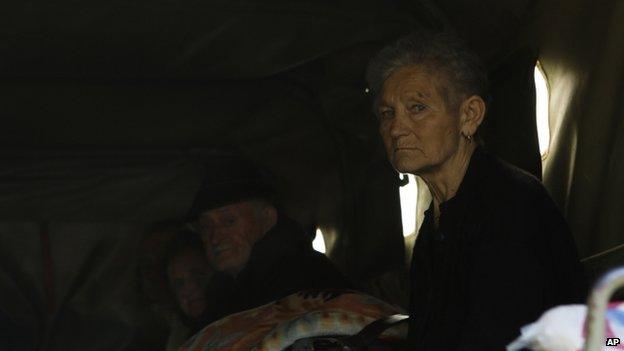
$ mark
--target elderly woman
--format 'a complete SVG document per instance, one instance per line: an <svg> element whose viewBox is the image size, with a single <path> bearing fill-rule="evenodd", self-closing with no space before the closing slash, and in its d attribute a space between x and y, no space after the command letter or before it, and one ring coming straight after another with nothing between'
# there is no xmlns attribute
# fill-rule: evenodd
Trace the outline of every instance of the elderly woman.
<svg viewBox="0 0 624 351"><path fill-rule="evenodd" d="M487 86L486 73L477 56L466 48L462 42L449 34L420 32L401 39L381 51L369 64L367 78L379 121L379 128L389 159L398 172L416 174L425 181L433 197L415 245L410 276L410 322L408 340L414 350L501 350L518 335L520 327L536 319L541 313L553 305L577 302L584 296L585 290L583 275L572 236L564 220L542 185L535 177L488 154L479 144L478 129L486 113L485 95Z"/></svg>

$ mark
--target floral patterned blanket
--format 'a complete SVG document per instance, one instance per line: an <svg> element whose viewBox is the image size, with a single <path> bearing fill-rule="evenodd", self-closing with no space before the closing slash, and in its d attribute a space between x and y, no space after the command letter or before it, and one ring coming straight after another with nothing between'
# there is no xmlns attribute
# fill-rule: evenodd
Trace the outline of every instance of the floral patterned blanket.
<svg viewBox="0 0 624 351"><path fill-rule="evenodd" d="M366 325L376 320L393 314L404 313L401 309L368 295L352 291L317 291L313 292L300 292L262 306L226 317L207 326L191 338L181 347L180 351L205 351L210 350L247 351L251 350L255 351L282 350L298 339L316 336L341 335L352 335L357 333ZM406 332L405 328L393 328L384 333L382 337L404 337Z"/></svg>

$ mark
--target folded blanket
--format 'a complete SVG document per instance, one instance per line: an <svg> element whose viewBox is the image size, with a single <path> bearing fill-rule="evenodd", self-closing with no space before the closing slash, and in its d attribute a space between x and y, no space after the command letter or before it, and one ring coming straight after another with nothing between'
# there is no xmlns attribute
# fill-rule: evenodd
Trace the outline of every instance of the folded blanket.
<svg viewBox="0 0 624 351"><path fill-rule="evenodd" d="M585 341L585 326L587 311L586 305L566 305L553 308L544 313L537 321L522 328L520 337L507 346L507 351L516 351L524 349L529 349L535 351L581 351ZM606 324L604 350L624 350L624 306L624 302L615 302L608 305L606 316ZM620 343L613 338L620 339ZM611 345L607 345L609 338Z"/></svg>
<svg viewBox="0 0 624 351"><path fill-rule="evenodd" d="M405 312L398 308L373 297L352 291L344 292L320 291L297 293L257 308L232 315L208 325L186 342L180 351L202 351L213 350L246 351L253 350L262 351L282 350L301 338L332 335L352 335L358 332L365 326L373 321L387 316ZM406 330L388 330L386 336L404 337Z"/></svg>

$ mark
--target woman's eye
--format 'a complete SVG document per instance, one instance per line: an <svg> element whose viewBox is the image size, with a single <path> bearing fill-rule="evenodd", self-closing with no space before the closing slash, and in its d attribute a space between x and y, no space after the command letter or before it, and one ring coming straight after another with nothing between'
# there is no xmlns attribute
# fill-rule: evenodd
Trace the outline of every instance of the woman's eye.
<svg viewBox="0 0 624 351"><path fill-rule="evenodd" d="M414 104L410 106L409 109L411 112L416 113L423 111L426 107L425 105L421 104Z"/></svg>
<svg viewBox="0 0 624 351"><path fill-rule="evenodd" d="M394 112L395 111L387 109L389 110L382 110L380 113L380 118L383 119L389 119L394 117Z"/></svg>

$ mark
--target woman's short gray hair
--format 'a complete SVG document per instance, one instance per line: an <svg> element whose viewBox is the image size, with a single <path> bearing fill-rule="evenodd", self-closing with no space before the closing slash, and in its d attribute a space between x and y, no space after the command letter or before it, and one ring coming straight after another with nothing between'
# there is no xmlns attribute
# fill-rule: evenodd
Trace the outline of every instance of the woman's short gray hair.
<svg viewBox="0 0 624 351"><path fill-rule="evenodd" d="M464 98L473 95L480 95L485 101L488 87L487 73L479 57L467 47L465 43L456 36L447 32L430 32L425 29L412 33L383 48L369 63L366 74L369 92L374 99L375 113L377 113L377 100L386 79L394 72L403 67L416 65L423 66L427 69L443 75L445 83L438 88L448 107L456 109Z"/></svg>

